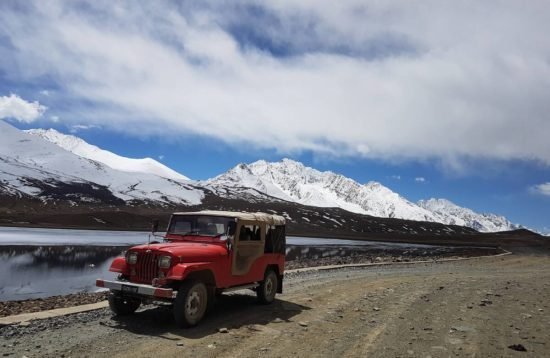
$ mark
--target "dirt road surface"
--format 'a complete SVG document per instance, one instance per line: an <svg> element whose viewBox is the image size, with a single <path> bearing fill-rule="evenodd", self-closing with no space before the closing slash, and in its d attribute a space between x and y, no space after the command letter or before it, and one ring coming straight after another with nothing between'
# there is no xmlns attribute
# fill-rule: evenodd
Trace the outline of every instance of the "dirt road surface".
<svg viewBox="0 0 550 358"><path fill-rule="evenodd" d="M330 357L550 357L550 258L546 256L509 256L453 262L363 268L292 274L285 279L285 293L271 306L258 305L252 293L242 293L222 296L211 313L200 326L192 329L178 329L173 322L170 309L164 307L143 309L131 317L115 318L106 310L34 322L27 326L9 326L0 329L0 351L4 356L23 357Z"/></svg>

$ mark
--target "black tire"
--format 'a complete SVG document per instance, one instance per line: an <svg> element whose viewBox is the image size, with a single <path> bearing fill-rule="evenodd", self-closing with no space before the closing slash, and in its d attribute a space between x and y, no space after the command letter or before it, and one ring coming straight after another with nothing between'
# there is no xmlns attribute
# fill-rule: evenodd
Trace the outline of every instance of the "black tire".
<svg viewBox="0 0 550 358"><path fill-rule="evenodd" d="M264 280L260 284L256 291L259 302L263 304L270 304L274 301L278 286L279 282L278 281L278 277L275 271L269 268L264 275Z"/></svg>
<svg viewBox="0 0 550 358"><path fill-rule="evenodd" d="M136 298L124 297L111 293L108 297L108 301L111 311L115 314L120 316L129 315L133 313L138 309L141 304L141 300Z"/></svg>
<svg viewBox="0 0 550 358"><path fill-rule="evenodd" d="M209 298L210 296L207 287L203 282L197 281L187 281L181 284L174 302L173 313L176 324L180 327L191 327L197 325L202 319L207 311Z"/></svg>

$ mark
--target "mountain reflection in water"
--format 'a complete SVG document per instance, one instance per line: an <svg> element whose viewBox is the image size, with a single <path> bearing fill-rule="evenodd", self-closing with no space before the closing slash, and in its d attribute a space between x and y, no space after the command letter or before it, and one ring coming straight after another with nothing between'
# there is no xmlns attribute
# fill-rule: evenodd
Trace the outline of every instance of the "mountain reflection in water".
<svg viewBox="0 0 550 358"><path fill-rule="evenodd" d="M0 300L2 301L44 297L79 292L91 292L96 291L95 280L100 277L106 277L115 278L115 274L108 271L112 259L121 254L127 247L69 246L0 246Z"/></svg>

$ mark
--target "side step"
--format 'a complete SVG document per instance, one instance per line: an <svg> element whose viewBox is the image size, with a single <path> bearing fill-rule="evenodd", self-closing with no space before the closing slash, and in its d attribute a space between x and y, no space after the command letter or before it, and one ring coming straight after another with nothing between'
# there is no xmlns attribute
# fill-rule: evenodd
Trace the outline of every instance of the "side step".
<svg viewBox="0 0 550 358"><path fill-rule="evenodd" d="M246 289L250 289L255 288L259 286L259 283L255 282L255 283L243 285L241 286L236 286L224 289L223 290L222 292L231 292Z"/></svg>

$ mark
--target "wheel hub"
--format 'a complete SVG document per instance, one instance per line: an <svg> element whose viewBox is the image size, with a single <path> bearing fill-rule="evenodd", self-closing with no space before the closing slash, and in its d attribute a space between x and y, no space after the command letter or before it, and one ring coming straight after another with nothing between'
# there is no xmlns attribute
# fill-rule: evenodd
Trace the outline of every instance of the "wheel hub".
<svg viewBox="0 0 550 358"><path fill-rule="evenodd" d="M188 315L193 316L197 314L198 313L201 301L200 295L195 291L194 291L189 294L186 304L186 310L188 314Z"/></svg>
<svg viewBox="0 0 550 358"><path fill-rule="evenodd" d="M273 281L270 279L268 279L265 285L266 296L270 296L272 294L273 288Z"/></svg>

